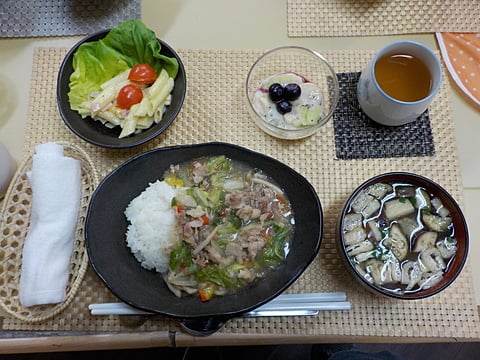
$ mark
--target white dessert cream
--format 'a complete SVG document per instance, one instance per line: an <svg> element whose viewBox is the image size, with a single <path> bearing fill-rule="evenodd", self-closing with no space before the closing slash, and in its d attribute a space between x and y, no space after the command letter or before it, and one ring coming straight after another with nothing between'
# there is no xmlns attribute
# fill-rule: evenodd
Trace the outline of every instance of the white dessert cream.
<svg viewBox="0 0 480 360"><path fill-rule="evenodd" d="M321 90L318 86L299 75L294 73L284 73L274 75L264 80L254 94L253 105L258 114L264 117L265 121L281 129L297 129L308 126L316 125L321 117L325 116L325 110L323 104L324 98Z"/></svg>

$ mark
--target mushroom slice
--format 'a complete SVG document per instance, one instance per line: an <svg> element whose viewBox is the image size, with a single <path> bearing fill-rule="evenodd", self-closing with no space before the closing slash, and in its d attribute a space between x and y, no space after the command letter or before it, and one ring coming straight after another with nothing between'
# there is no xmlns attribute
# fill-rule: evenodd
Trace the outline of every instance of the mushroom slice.
<svg viewBox="0 0 480 360"><path fill-rule="evenodd" d="M361 214L366 218L368 218L374 214L380 209L381 205L379 201L377 199L373 198L370 202L368 202L366 206L361 210Z"/></svg>
<svg viewBox="0 0 480 360"><path fill-rule="evenodd" d="M415 218L411 217L406 217L402 218L397 220L397 221L406 237L411 239L412 234L413 234L423 228L423 225L419 224Z"/></svg>
<svg viewBox="0 0 480 360"><path fill-rule="evenodd" d="M397 196L406 198L411 197L415 197L416 193L416 187L410 185L406 185L404 186L400 186L396 188L396 194Z"/></svg>
<svg viewBox="0 0 480 360"><path fill-rule="evenodd" d="M385 202L384 208L385 210L385 216L390 220L398 219L412 214L415 212L415 208L409 200L405 198L396 198Z"/></svg>
<svg viewBox="0 0 480 360"><path fill-rule="evenodd" d="M359 263L361 263L370 259L375 258L377 257L379 252L375 249L367 252L360 253L355 256L355 260Z"/></svg>
<svg viewBox="0 0 480 360"><path fill-rule="evenodd" d="M343 222L343 230L345 231L349 231L362 226L362 215L358 213L349 213L345 215Z"/></svg>
<svg viewBox="0 0 480 360"><path fill-rule="evenodd" d="M355 268L360 275L366 279L369 283L373 284L374 282L374 280L371 275L364 270L360 265L356 264L355 267Z"/></svg>
<svg viewBox="0 0 480 360"><path fill-rule="evenodd" d="M402 272L401 268L400 263L397 258L393 257L391 257L387 262L387 264L388 268L391 273L391 277L393 282L400 282L401 280Z"/></svg>
<svg viewBox="0 0 480 360"><path fill-rule="evenodd" d="M422 278L423 272L421 267L419 263L415 261L407 261L402 265L401 282L402 284L407 285L406 290L410 290L414 288L419 282Z"/></svg>
<svg viewBox="0 0 480 360"><path fill-rule="evenodd" d="M429 271L434 273L445 269L446 265L444 260L441 255L439 250L435 247L431 247L426 249L421 252L419 258L423 266Z"/></svg>
<svg viewBox="0 0 480 360"><path fill-rule="evenodd" d="M368 194L364 191L361 191L352 202L351 205L353 211L357 213L359 213L367 206L369 202L375 199L374 197Z"/></svg>
<svg viewBox="0 0 480 360"><path fill-rule="evenodd" d="M415 244L413 250L415 252L420 252L427 249L428 248L432 248L434 247L437 240L438 234L437 232L431 231L426 231L428 232L424 232L416 239Z"/></svg>
<svg viewBox="0 0 480 360"><path fill-rule="evenodd" d="M441 255L444 259L448 259L452 257L456 253L457 249L457 243L456 239L452 238L446 238L445 240L437 242L436 246L439 251Z"/></svg>
<svg viewBox="0 0 480 360"><path fill-rule="evenodd" d="M375 259L371 259L366 262L366 268L372 277L375 284L380 285L398 282L401 278L401 272L398 261L397 263L390 261L385 262Z"/></svg>
<svg viewBox="0 0 480 360"><path fill-rule="evenodd" d="M417 189L416 196L415 195L416 201L415 207L419 209L426 208L431 209L431 202L429 194L423 189Z"/></svg>
<svg viewBox="0 0 480 360"><path fill-rule="evenodd" d="M374 221L372 220L367 223L368 227L373 235L375 239L377 242L381 240L383 237L383 235L379 228L377 223Z"/></svg>
<svg viewBox="0 0 480 360"><path fill-rule="evenodd" d="M354 228L354 229L345 233L344 234L344 244L347 246L353 245L361 242L366 239L367 235L365 229L362 227L357 227L359 228Z"/></svg>
<svg viewBox="0 0 480 360"><path fill-rule="evenodd" d="M400 226L397 224L393 224L390 229L387 237L384 241L384 245L391 250L394 255L396 256L399 261L403 260L406 256L408 251L408 243L407 239L401 230Z"/></svg>
<svg viewBox="0 0 480 360"><path fill-rule="evenodd" d="M446 217L450 215L450 211L444 206L442 202L438 197L434 197L431 201L431 203L433 206L438 215L439 215L442 217Z"/></svg>
<svg viewBox="0 0 480 360"><path fill-rule="evenodd" d="M376 285L383 285L383 284L391 282L391 274L387 269L386 264L379 260L373 259L369 260L368 260L366 264L366 268L368 272L372 277Z"/></svg>
<svg viewBox="0 0 480 360"><path fill-rule="evenodd" d="M378 199L382 199L386 196L385 195L393 191L393 189L392 185L385 183L376 183L367 188L367 190L366 190L368 194L373 196Z"/></svg>
<svg viewBox="0 0 480 360"><path fill-rule="evenodd" d="M420 289L424 290L432 287L439 283L442 279L443 278L443 274L440 270L440 272L432 273L426 273L422 279L419 283L419 285Z"/></svg>
<svg viewBox="0 0 480 360"><path fill-rule="evenodd" d="M427 227L431 230L439 232L445 231L452 224L452 220L451 217L443 217L429 213L430 212L423 212L422 215L422 220Z"/></svg>
<svg viewBox="0 0 480 360"><path fill-rule="evenodd" d="M347 254L350 256L355 256L361 253L369 251L373 249L374 247L372 243L368 240L365 240L360 243L351 245L346 248Z"/></svg>

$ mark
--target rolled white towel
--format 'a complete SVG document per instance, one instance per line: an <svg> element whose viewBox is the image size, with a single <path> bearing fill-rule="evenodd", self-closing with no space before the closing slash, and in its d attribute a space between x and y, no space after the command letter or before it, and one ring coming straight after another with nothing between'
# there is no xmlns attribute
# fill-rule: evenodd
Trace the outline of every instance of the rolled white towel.
<svg viewBox="0 0 480 360"><path fill-rule="evenodd" d="M19 289L19 298L22 306L28 306L59 303L65 299L69 272L69 265L72 252L77 221L80 206L81 186L81 172L80 161L63 155L63 146L50 142L35 146L36 153L33 157L31 172L27 173L32 190L32 203L30 223L24 244Z"/></svg>

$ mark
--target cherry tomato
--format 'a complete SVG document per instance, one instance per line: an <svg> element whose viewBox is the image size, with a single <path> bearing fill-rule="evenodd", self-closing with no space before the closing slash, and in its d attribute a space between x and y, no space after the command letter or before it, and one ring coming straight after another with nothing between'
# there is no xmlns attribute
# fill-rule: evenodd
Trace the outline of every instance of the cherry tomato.
<svg viewBox="0 0 480 360"><path fill-rule="evenodd" d="M117 96L117 107L124 109L130 109L131 106L140 102L143 98L143 93L141 89L137 86L133 84L127 84L121 88Z"/></svg>
<svg viewBox="0 0 480 360"><path fill-rule="evenodd" d="M142 84L149 85L154 83L157 77L155 70L151 66L147 64L138 64L133 66L129 73L128 79L133 82Z"/></svg>

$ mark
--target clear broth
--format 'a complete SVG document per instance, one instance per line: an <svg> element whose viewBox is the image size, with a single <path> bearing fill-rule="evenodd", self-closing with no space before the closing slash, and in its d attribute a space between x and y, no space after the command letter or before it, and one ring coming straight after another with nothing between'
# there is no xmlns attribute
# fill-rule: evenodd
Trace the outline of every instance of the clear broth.
<svg viewBox="0 0 480 360"><path fill-rule="evenodd" d="M433 231L439 233L434 245L436 246L440 243L446 244L455 239L455 232L453 221L444 230L430 230L423 220L422 214L426 212L436 216L440 216L431 201L436 197L425 189L408 183L398 182L387 183L391 188L389 192L379 197L374 196L379 203L379 209L367 216L362 215L362 225L365 230L367 240L374 244L374 249L365 252L373 251L375 259L387 264L396 258L399 263L402 272L407 263L420 261L421 252L415 251L415 243L424 232ZM390 228L399 224L407 241L407 250L404 258L399 258L385 242L389 238ZM413 213L389 220L385 211L386 202L402 199L413 204L415 209ZM414 293L427 288L421 287L418 283L409 290L406 284L399 281L390 281L386 280L383 284L371 282L379 288L400 294ZM360 275L371 279L369 267L369 262L372 258L360 260L354 256L349 256L350 261ZM442 270L443 274L447 272L455 255L456 249L449 258L444 258L446 268ZM406 231L401 223L409 220L415 225ZM377 239L371 226L377 227L381 233L382 239ZM358 213L351 205L347 213ZM368 193L369 189L376 185L363 189L363 193ZM387 272L387 266L382 271ZM347 232L343 228L344 235ZM452 218L450 213L447 217Z"/></svg>

